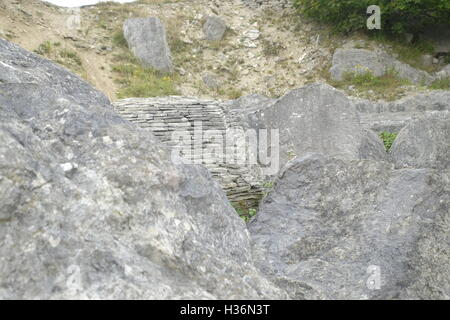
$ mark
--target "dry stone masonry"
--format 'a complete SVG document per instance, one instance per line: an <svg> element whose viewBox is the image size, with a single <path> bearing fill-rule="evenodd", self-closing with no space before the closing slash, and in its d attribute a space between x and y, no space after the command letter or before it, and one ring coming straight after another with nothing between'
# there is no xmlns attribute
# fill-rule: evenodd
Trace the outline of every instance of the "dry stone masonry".
<svg viewBox="0 0 450 320"><path fill-rule="evenodd" d="M279 135L278 150L272 149L265 154L278 163L276 171L268 175L262 171L261 160L257 164L247 163L243 165L238 163L205 158L209 154L204 151L200 156L204 159L198 159L199 155L187 157L189 161L204 164L223 187L231 201L258 201L263 193L265 181L269 180L292 158L311 152L317 152L349 159L372 159L388 161L382 141L371 131L366 129L360 122L356 107L343 93L326 84L313 84L293 91L276 100L256 95L245 96L235 101L223 102L182 97L146 98L148 99L134 98L121 100L114 103L115 111L123 117L145 128L149 128L167 147L174 147L178 140L172 135L178 130L186 130L193 139L192 145L201 144L202 150L210 150L217 142L205 140L202 135L195 134L195 127L201 125L201 130L217 130L223 141L227 141L229 131L236 128L246 131L250 129L260 134L260 129L268 130L267 135L272 137L270 130L275 129ZM224 153L234 152L227 143ZM258 150L260 157L263 150Z"/></svg>
<svg viewBox="0 0 450 320"><path fill-rule="evenodd" d="M183 97L164 97L143 99L133 98L121 100L114 103L115 111L126 119L137 124L141 127L151 129L156 137L165 145L173 147L176 143L173 139L174 132L178 130L188 131L193 139L192 145L201 144L203 151L200 158L192 154L184 156L192 163L200 163L205 165L220 183L231 201L249 201L256 202L261 198L263 181L259 180L255 175L251 173L249 168L226 162L224 158L221 162L208 159L206 150L214 145L215 141L206 141L202 135L194 134L194 128L205 130L215 130L223 137L223 141L226 141L227 130L241 127L239 120L235 117L233 112L228 112L232 107L233 102L223 102Z"/></svg>

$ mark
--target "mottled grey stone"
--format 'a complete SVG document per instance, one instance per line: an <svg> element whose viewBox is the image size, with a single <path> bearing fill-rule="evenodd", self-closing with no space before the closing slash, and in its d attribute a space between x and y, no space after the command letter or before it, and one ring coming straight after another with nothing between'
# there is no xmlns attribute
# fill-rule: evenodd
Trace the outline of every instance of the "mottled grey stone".
<svg viewBox="0 0 450 320"><path fill-rule="evenodd" d="M211 89L216 89L220 87L221 86L221 82L219 78L215 75L210 73L205 73L202 78L203 81L206 86Z"/></svg>
<svg viewBox="0 0 450 320"><path fill-rule="evenodd" d="M278 178L273 189L264 200L256 217L249 225L252 241L253 255L258 267L277 284L288 291L295 299L450 299L450 244L448 240L448 231L450 227L450 172L430 169L411 169L395 170L385 163L366 160L343 160L318 154L310 154L291 162Z"/></svg>
<svg viewBox="0 0 450 320"><path fill-rule="evenodd" d="M431 67L433 65L433 61L434 57L433 56L429 54L426 54L421 56L421 62L423 66Z"/></svg>
<svg viewBox="0 0 450 320"><path fill-rule="evenodd" d="M450 64L448 64L438 72L436 73L436 77L437 79L441 79L450 78Z"/></svg>
<svg viewBox="0 0 450 320"><path fill-rule="evenodd" d="M218 184L212 180L208 171L202 166L173 165L167 150L160 145L149 130L140 129L116 115L105 96L68 71L6 41L0 39L0 295L0 299L241 299L283 298L287 295L268 281L253 265L249 235L244 222L238 217Z"/></svg>
<svg viewBox="0 0 450 320"><path fill-rule="evenodd" d="M397 133L412 120L423 116L430 113L437 114L441 112L450 111L450 91L444 90L434 90L427 92L419 92L395 101L372 101L364 99L351 99L360 114L361 122L365 127L379 133L384 131Z"/></svg>
<svg viewBox="0 0 450 320"><path fill-rule="evenodd" d="M394 143L391 150L391 156L394 162L397 167L432 168L450 170L450 111L444 111L436 113L429 113L412 121L405 127L401 130Z"/></svg>
<svg viewBox="0 0 450 320"><path fill-rule="evenodd" d="M433 77L425 71L416 69L406 64L401 62L384 52L365 49L343 49L341 48L336 50L333 56L332 65L329 71L333 80L342 81L346 73L359 73L370 72L377 77L382 76L390 69L394 70L400 78L406 79L416 84L421 84L423 81L426 85L433 81Z"/></svg>
<svg viewBox="0 0 450 320"><path fill-rule="evenodd" d="M153 17L147 18L133 18L125 20L123 27L124 35L127 41L129 47L144 66L153 68L160 71L167 72L172 72L173 68L170 49L167 42L165 29L160 19Z"/></svg>
<svg viewBox="0 0 450 320"><path fill-rule="evenodd" d="M203 26L203 31L205 35L206 40L213 41L218 41L222 40L225 33L227 27L226 24L220 17L216 16L207 16L206 21Z"/></svg>
<svg viewBox="0 0 450 320"><path fill-rule="evenodd" d="M386 160L386 154L382 142L376 135L362 127L355 107L343 93L326 84L317 83L293 90L275 102L248 115L248 120L250 128L262 128L279 129L280 137L280 155L281 165L285 164L290 158L303 155L310 152L317 152L349 159L369 159Z"/></svg>

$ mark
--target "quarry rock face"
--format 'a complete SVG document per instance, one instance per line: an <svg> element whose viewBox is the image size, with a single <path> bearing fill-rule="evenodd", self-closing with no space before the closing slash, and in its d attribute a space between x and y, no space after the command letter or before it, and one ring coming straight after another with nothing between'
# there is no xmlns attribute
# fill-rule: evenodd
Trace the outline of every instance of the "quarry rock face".
<svg viewBox="0 0 450 320"><path fill-rule="evenodd" d="M173 67L170 49L167 42L165 28L160 19L153 17L147 18L133 18L125 20L123 27L124 35L129 47L135 55L145 67L151 67L157 70L165 72L173 72Z"/></svg>
<svg viewBox="0 0 450 320"><path fill-rule="evenodd" d="M373 132L362 126L355 106L343 93L325 84L314 84L293 91L277 100L258 95L248 95L232 101L220 102L184 97L144 98L133 98L116 101L114 105L117 113L142 127L151 129L161 142L169 146L174 146L173 133L179 129L185 127L195 143L202 144L204 149L217 144L215 140L209 141L202 136L195 135L195 127L200 124L203 130L212 130L217 132L223 142L227 141L227 133L236 128L256 133L258 140L254 142L259 148L253 156L261 160L254 165L223 162L222 158L209 162L202 162L210 171L226 192L231 201L251 200L259 200L263 192L263 184L277 174L287 162L293 158L311 152L319 152L349 159L371 159L387 161L387 155L381 139ZM263 169L268 159L262 159L260 155L265 152L273 170L267 175ZM268 150L264 150L261 141L267 137ZM224 142L223 153L230 151ZM272 143L272 138L276 139L278 134L279 143ZM252 149L243 150L249 155Z"/></svg>
<svg viewBox="0 0 450 320"><path fill-rule="evenodd" d="M410 121L400 132L393 144L390 154L396 167L431 168L446 170L450 170L450 111L442 111L444 112L431 113Z"/></svg>
<svg viewBox="0 0 450 320"><path fill-rule="evenodd" d="M371 101L364 99L351 99L360 115L361 122L363 126L379 133L384 131L397 133L411 121L429 114L434 114L437 118L440 115L444 116L446 112L450 111L450 91L442 90L433 90L429 92L419 93L394 101Z"/></svg>
<svg viewBox="0 0 450 320"><path fill-rule="evenodd" d="M317 83L294 90L277 100L254 94L230 102L184 97L132 98L110 103L106 97L78 77L61 67L0 39L0 299L425 299L450 299L450 164L449 92L445 91L425 92L393 102L377 102L350 98L329 85ZM173 162L173 133L185 127L188 136L195 131L196 124L223 137L233 128L248 130L279 130L279 151L271 147L271 154L279 152L279 171L270 174L275 180L272 191L264 190L267 176L259 165L243 166L235 163L199 162L196 154L192 154L192 165ZM167 72L173 69L164 29L158 18L128 19L124 25L124 33L130 47L144 65ZM383 75L388 65L413 82L423 78L423 74L388 57L356 49L349 52L336 51L331 73L338 79L360 62L376 75ZM247 226L238 216L229 201L259 200L266 193L258 213ZM376 131L400 132L388 156ZM197 139L194 134L192 141L204 148L216 146L216 139ZM252 1L260 5L283 1ZM220 34L222 26L210 34ZM264 136L256 136L258 146Z"/></svg>
<svg viewBox="0 0 450 320"><path fill-rule="evenodd" d="M244 223L236 214L218 184L212 180L208 171L200 166L173 165L167 150L159 145L150 131L138 128L115 114L107 99L75 75L8 42L0 40L0 299L191 299L212 298L235 299L286 298L286 294L267 280L253 265L249 235Z"/></svg>
<svg viewBox="0 0 450 320"><path fill-rule="evenodd" d="M279 176L271 193L264 199L259 212L249 226L252 239L253 255L258 267L278 285L290 293L291 297L297 299L450 299L450 244L448 240L448 231L450 227L450 171L427 169L411 169L395 170L385 163L366 160L343 160L318 154L309 154L304 157L293 160Z"/></svg>
<svg viewBox="0 0 450 320"><path fill-rule="evenodd" d="M294 90L282 97L274 103L248 115L249 126L255 128L268 128L279 129L280 141L280 161L282 165L294 157L300 157L311 151L348 159L367 159L386 160L386 155L384 147L380 139L372 132L362 127L355 107L343 93L326 84L317 83Z"/></svg>
<svg viewBox="0 0 450 320"><path fill-rule="evenodd" d="M229 151L228 155L237 149L228 140L234 128L243 128L239 111L236 111L236 115L230 111L232 102L228 101L224 102L186 97L172 96L174 97L142 98L132 98L115 101L114 110L124 118L144 128L150 129L161 144L165 145L173 153L181 137L189 142L183 159L190 163L195 163L203 165L208 168L214 178L218 181L230 200L234 202L239 201L249 201L257 204L263 192L262 188L263 180L251 166L246 164L238 165L236 161L228 161L226 152ZM210 152L213 148L217 153Z"/></svg>
<svg viewBox="0 0 450 320"><path fill-rule="evenodd" d="M329 71L333 80L340 81L344 79L346 73L356 74L368 72L377 77L384 76L389 69L393 70L397 73L398 77L411 81L412 83L419 84L423 82L429 84L433 81L433 77L425 71L419 70L399 61L385 52L381 52L364 49L346 49L340 48L335 51L332 61L332 66Z"/></svg>

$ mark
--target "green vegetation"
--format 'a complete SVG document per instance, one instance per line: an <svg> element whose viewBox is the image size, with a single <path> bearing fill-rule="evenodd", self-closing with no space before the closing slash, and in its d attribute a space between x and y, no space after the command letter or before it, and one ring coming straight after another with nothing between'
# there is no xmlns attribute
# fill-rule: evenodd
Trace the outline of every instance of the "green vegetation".
<svg viewBox="0 0 450 320"><path fill-rule="evenodd" d="M82 62L80 58L76 52L74 51L64 49L60 51L59 54L62 58L66 58L66 59L70 60L77 65L80 66L82 65Z"/></svg>
<svg viewBox="0 0 450 320"><path fill-rule="evenodd" d="M396 98L398 90L401 86L410 85L410 81L398 77L397 73L393 70L388 70L384 76L377 77L369 71L363 72L347 72L344 76L344 80L332 82L335 87L343 89L347 89L349 86L353 86L358 92L372 93L387 100L392 100Z"/></svg>
<svg viewBox="0 0 450 320"><path fill-rule="evenodd" d="M273 183L272 181L268 181L264 183L263 182L263 187L266 189L272 189L273 187Z"/></svg>
<svg viewBox="0 0 450 320"><path fill-rule="evenodd" d="M52 52L53 48L53 46L51 42L50 41L46 41L42 43L41 43L35 51L34 49L34 52L40 55L41 55L45 56L50 54Z"/></svg>
<svg viewBox="0 0 450 320"><path fill-rule="evenodd" d="M397 133L383 132L379 135L381 139L382 139L386 149L386 151L389 151L391 148L397 136Z"/></svg>
<svg viewBox="0 0 450 320"><path fill-rule="evenodd" d="M128 53L116 55L115 60L116 64L113 66L113 70L118 76L117 82L123 86L117 93L118 98L137 97L149 97L173 95L177 95L178 93L175 86L174 75L165 74L150 68L145 68L140 65L136 58L134 58L130 51Z"/></svg>
<svg viewBox="0 0 450 320"><path fill-rule="evenodd" d="M426 54L433 54L434 48L430 42L426 41L416 41L412 44L406 42L405 38L402 36L389 36L381 34L374 34L369 37L379 43L383 44L390 48L391 53L398 56L398 59L410 65L415 68L424 70L428 72L432 72L436 71L436 66L424 66L422 60L422 56Z"/></svg>
<svg viewBox="0 0 450 320"><path fill-rule="evenodd" d="M243 96L243 91L239 89L235 88L230 88L228 89L218 89L217 92L220 96L223 96L233 100L236 99L241 98L239 97Z"/></svg>
<svg viewBox="0 0 450 320"><path fill-rule="evenodd" d="M446 78L442 79L439 79L434 81L430 86L431 89L435 89L450 90L450 78Z"/></svg>
<svg viewBox="0 0 450 320"><path fill-rule="evenodd" d="M122 28L119 29L113 33L112 40L114 46L121 48L128 48L128 45L123 32Z"/></svg>
<svg viewBox="0 0 450 320"><path fill-rule="evenodd" d="M79 56L75 51L60 47L63 45L59 42L54 42L46 41L41 43L38 47L34 52L45 57L54 61L66 67L75 73L86 79L86 73L83 67L82 59Z"/></svg>
<svg viewBox="0 0 450 320"><path fill-rule="evenodd" d="M350 32L358 30L367 30L366 23L368 17L366 13L367 8L371 5L376 5L380 6L382 15L382 27L381 32L392 34L399 34L407 32L417 34L430 26L439 25L450 25L450 1L446 0L337 0L294 0L294 4L300 13L324 23L331 24L336 31L345 32Z"/></svg>
<svg viewBox="0 0 450 320"><path fill-rule="evenodd" d="M247 204L243 202L233 202L232 205L236 211L237 214L246 222L251 221L249 220L257 214L257 209L253 208L248 208Z"/></svg>

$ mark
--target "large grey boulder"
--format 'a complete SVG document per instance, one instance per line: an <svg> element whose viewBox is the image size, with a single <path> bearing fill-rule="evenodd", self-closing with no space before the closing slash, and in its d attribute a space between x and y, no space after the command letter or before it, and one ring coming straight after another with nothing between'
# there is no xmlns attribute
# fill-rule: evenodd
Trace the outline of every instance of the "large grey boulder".
<svg viewBox="0 0 450 320"><path fill-rule="evenodd" d="M208 16L203 26L203 30L206 40L213 41L219 41L223 39L225 32L227 27L226 24L220 17L216 16Z"/></svg>
<svg viewBox="0 0 450 320"><path fill-rule="evenodd" d="M277 284L287 290L294 299L450 299L450 243L448 237L450 226L450 172L430 169L411 169L395 170L385 163L372 161L343 160L317 154L311 154L292 161L275 182L274 188L261 205L260 211L249 227L252 238L253 255L258 267Z"/></svg>
<svg viewBox="0 0 450 320"><path fill-rule="evenodd" d="M379 77L385 74L385 66L382 59L376 52L365 49L341 49L336 50L333 56L332 65L330 72L332 79L339 81L343 80L345 73L350 72L361 72L361 73L369 71L375 76Z"/></svg>
<svg viewBox="0 0 450 320"><path fill-rule="evenodd" d="M182 135L189 138L186 140L202 147L201 154L194 155L189 149L185 154L188 161L199 161L205 165L227 193L229 199L233 201L258 201L264 191L264 182L281 169L290 159L311 152L319 152L349 159L365 159L388 160L384 145L377 135L361 125L355 105L341 92L325 84L314 84L291 92L280 99L271 99L257 94L245 96L233 101L213 101L184 97L132 98L116 101L114 105L117 113L142 127L151 129L160 140L171 147L175 146L173 135L182 128L188 128ZM221 143L215 139L205 139L206 135L195 134L195 128L200 125L221 139ZM235 137L244 144L244 148L237 150L230 141L233 136L233 130L237 130ZM214 161L210 161L207 150L213 148L221 151ZM229 157L235 153L244 158L244 162L229 161ZM271 140L276 138L279 132L279 141ZM258 162L249 162L258 158ZM250 140L254 136L256 141Z"/></svg>
<svg viewBox="0 0 450 320"><path fill-rule="evenodd" d="M233 101L233 106L232 108L236 110L240 110L244 113L250 109L255 110L265 109L263 107L269 104L273 104L276 100L259 94L250 94L241 97Z"/></svg>
<svg viewBox="0 0 450 320"><path fill-rule="evenodd" d="M213 89L214 90L219 88L222 84L222 82L220 78L215 74L209 73L204 73L202 77L203 82L209 89Z"/></svg>
<svg viewBox="0 0 450 320"><path fill-rule="evenodd" d="M399 61L385 52L362 49L346 49L340 48L335 51L332 61L332 66L329 71L333 80L342 81L346 73L362 73L369 72L378 77L384 75L390 69L394 70L400 78L406 79L416 84L420 84L423 83L428 84L432 82L434 78L425 71L416 69L406 64Z"/></svg>
<svg viewBox="0 0 450 320"><path fill-rule="evenodd" d="M448 64L438 72L436 74L436 78L439 79L443 79L450 78L450 64Z"/></svg>
<svg viewBox="0 0 450 320"><path fill-rule="evenodd" d="M390 154L394 162L397 167L432 168L450 170L450 111L427 114L410 122L406 127L401 130L392 147Z"/></svg>
<svg viewBox="0 0 450 320"><path fill-rule="evenodd" d="M261 128L278 129L280 138L280 160L281 166L294 157L302 156L310 152L317 152L347 159L367 159L386 160L386 155L384 147L380 139L372 132L363 128L361 124L355 107L343 93L326 84L317 83L293 90L275 102L248 114L249 128Z"/></svg>
<svg viewBox="0 0 450 320"><path fill-rule="evenodd" d="M65 69L0 39L0 299L190 299L211 298L236 299L285 298L285 293L269 282L253 265L248 231L227 200L223 192L203 166L172 165L169 152L160 146L150 131L138 128L116 115L105 96Z"/></svg>
<svg viewBox="0 0 450 320"><path fill-rule="evenodd" d="M124 35L127 41L129 47L142 64L147 67L151 67L157 70L165 72L172 72L173 68L170 49L167 42L165 29L160 19L153 17L147 18L133 18L125 20L123 27Z"/></svg>

